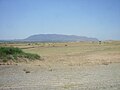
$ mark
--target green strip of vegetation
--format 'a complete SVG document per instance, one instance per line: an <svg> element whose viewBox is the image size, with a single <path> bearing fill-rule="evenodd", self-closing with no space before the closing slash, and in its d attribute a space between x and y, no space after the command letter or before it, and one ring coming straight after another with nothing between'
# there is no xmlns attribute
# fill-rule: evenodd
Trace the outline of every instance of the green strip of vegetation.
<svg viewBox="0 0 120 90"><path fill-rule="evenodd" d="M40 59L40 56L36 54L27 53L23 52L20 48L10 47L0 47L0 61L5 62L9 61L10 60L17 61L19 57L20 58L26 58L30 60Z"/></svg>

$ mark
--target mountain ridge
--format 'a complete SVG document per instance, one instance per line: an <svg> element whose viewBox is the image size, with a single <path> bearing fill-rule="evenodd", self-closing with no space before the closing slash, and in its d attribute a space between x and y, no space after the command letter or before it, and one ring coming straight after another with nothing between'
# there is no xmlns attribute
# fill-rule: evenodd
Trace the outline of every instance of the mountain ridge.
<svg viewBox="0 0 120 90"><path fill-rule="evenodd" d="M56 34L35 34L37 35L32 35L22 40L27 41L33 41L46 42L71 42L84 41L100 41L96 38L91 38L84 36L70 35Z"/></svg>

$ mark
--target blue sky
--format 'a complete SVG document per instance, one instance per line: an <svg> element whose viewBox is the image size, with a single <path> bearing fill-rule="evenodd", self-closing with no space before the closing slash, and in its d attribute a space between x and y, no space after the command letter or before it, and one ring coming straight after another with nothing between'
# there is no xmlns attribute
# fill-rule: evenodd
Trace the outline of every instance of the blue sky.
<svg viewBox="0 0 120 90"><path fill-rule="evenodd" d="M38 34L58 34L77 35L82 36L93 37L97 38L101 40L112 40L110 39L116 40L120 40L120 0L0 0L0 39L20 39L25 38L31 35Z"/></svg>

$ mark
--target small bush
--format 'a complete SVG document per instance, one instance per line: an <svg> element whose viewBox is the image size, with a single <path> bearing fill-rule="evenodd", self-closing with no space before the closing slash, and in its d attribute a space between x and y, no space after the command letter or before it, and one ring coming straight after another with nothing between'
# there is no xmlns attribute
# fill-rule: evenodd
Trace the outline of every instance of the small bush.
<svg viewBox="0 0 120 90"><path fill-rule="evenodd" d="M8 47L0 47L0 54L3 54L10 55L23 53L23 52L20 48Z"/></svg>
<svg viewBox="0 0 120 90"><path fill-rule="evenodd" d="M20 48L8 47L0 47L0 60L4 61L2 62L7 62L9 60L13 60L14 61L18 59L19 58L27 58L31 60L38 59L40 59L40 56L36 54L27 53L23 52Z"/></svg>

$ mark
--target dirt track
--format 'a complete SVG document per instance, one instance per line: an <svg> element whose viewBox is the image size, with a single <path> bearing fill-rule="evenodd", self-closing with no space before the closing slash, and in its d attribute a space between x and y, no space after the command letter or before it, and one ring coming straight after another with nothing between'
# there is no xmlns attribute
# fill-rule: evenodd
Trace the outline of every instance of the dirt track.
<svg viewBox="0 0 120 90"><path fill-rule="evenodd" d="M114 64L104 65L86 66L81 66L63 67L59 66L49 67L45 67L29 65L30 64L24 65L24 64L8 66L0 66L0 90L120 90L120 63L112 63ZM26 74L24 69L25 69L31 72Z"/></svg>

